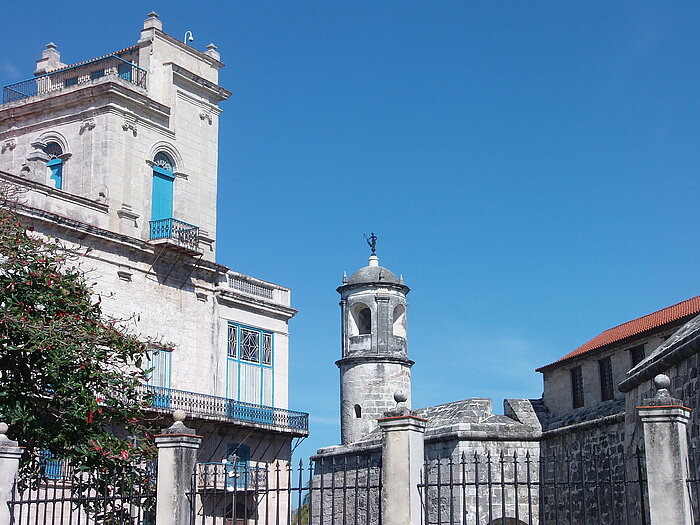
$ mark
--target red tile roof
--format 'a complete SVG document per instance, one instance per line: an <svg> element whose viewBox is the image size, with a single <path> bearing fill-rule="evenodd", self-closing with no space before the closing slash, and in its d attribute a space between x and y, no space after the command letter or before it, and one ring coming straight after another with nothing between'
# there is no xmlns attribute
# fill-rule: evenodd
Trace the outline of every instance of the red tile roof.
<svg viewBox="0 0 700 525"><path fill-rule="evenodd" d="M606 330L600 334L553 363L540 367L535 371L543 372L573 358L578 357L639 334L662 327L688 317L700 313L700 295L692 298Z"/></svg>
<svg viewBox="0 0 700 525"><path fill-rule="evenodd" d="M111 56L118 55L132 51L138 48L138 45L134 45L111 53L90 59L72 64L66 65L48 72L51 73L78 66L104 58Z"/></svg>

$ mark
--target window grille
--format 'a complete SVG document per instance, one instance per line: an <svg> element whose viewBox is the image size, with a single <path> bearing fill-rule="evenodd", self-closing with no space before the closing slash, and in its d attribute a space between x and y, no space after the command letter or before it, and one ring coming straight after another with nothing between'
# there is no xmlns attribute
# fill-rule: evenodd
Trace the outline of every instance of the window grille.
<svg viewBox="0 0 700 525"><path fill-rule="evenodd" d="M272 363L272 334L264 333L262 334L263 340L263 345L262 360L263 364L268 364L268 365Z"/></svg>
<svg viewBox="0 0 700 525"><path fill-rule="evenodd" d="M241 331L241 359L247 361L258 363L260 362L260 332L242 328Z"/></svg>
<svg viewBox="0 0 700 525"><path fill-rule="evenodd" d="M583 383L581 366L571 369L571 380L572 392L573 408L578 408L584 406L584 398Z"/></svg>
<svg viewBox="0 0 700 525"><path fill-rule="evenodd" d="M272 406L274 402L273 393L273 360L274 342L272 333L249 327L243 326L230 322L227 329L227 398L250 403Z"/></svg>
<svg viewBox="0 0 700 525"><path fill-rule="evenodd" d="M229 357L235 358L237 357L238 335L238 326L229 324L228 327L228 343L227 352Z"/></svg>
<svg viewBox="0 0 700 525"><path fill-rule="evenodd" d="M613 379L611 360L610 356L598 361L601 389L601 400L604 401L609 400L614 398Z"/></svg>
<svg viewBox="0 0 700 525"><path fill-rule="evenodd" d="M630 354L631 362L631 368L636 366L639 363L645 358L645 348L643 344L638 346L634 347L629 350Z"/></svg>

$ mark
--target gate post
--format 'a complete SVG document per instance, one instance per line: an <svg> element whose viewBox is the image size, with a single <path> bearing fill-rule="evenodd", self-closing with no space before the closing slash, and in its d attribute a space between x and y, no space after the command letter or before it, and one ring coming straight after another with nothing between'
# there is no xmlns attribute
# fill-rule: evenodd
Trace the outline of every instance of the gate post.
<svg viewBox="0 0 700 525"><path fill-rule="evenodd" d="M681 400L671 397L668 390L670 378L662 373L653 378L657 391L656 395L645 400L642 406L637 407L638 414L643 426L650 516L652 525L693 525L692 511L687 482L689 470L686 427L690 416L690 409L683 406Z"/></svg>
<svg viewBox="0 0 700 525"><path fill-rule="evenodd" d="M191 508L188 493L190 489L192 477L196 464L197 452L202 441L202 436L196 435L194 430L186 427L183 422L187 414L181 410L174 410L173 415L174 423L168 428L162 430L160 434L155 436L155 442L158 452L157 488L156 499L156 525L189 525Z"/></svg>
<svg viewBox="0 0 700 525"><path fill-rule="evenodd" d="M6 433L8 429L8 424L0 422L0 525L9 525L11 516L7 502L10 500L15 480L19 465L20 458L23 452L23 448L18 446L18 443L7 438Z"/></svg>
<svg viewBox="0 0 700 525"><path fill-rule="evenodd" d="M385 417L377 420L382 432L382 489L381 496L383 525L419 525L421 518L421 501L418 485L421 479L421 470L424 460L424 436L427 420L416 416L414 412L405 408L385 413ZM403 397L395 394L397 401Z"/></svg>

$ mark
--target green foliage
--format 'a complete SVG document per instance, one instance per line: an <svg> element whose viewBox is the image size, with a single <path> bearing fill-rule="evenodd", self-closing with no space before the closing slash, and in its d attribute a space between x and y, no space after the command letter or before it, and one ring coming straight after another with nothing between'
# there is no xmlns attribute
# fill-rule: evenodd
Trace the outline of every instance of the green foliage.
<svg viewBox="0 0 700 525"><path fill-rule="evenodd" d="M75 264L80 255L72 254L56 242L45 240L25 228L12 210L0 207L0 419L10 424L9 436L27 448L22 461L25 472L39 472L39 450L48 449L54 457L66 459L73 466L82 470L118 471L151 456L153 451L144 426L142 410L148 402L137 388L146 380L147 344L102 313L100 302L86 284L85 277Z"/></svg>

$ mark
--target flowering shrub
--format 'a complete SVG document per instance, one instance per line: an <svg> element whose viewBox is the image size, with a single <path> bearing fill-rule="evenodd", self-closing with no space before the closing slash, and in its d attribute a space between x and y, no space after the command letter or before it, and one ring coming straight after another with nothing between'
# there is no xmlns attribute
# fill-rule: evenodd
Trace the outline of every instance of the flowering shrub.
<svg viewBox="0 0 700 525"><path fill-rule="evenodd" d="M10 425L9 437L26 447L21 468L26 472L40 473L39 451L48 450L53 457L64 459L77 469L109 471L120 470L151 457L154 451L144 425L143 410L149 403L137 387L146 381L148 345L118 322L105 316L76 263L80 255L68 250L57 242L43 239L25 227L11 208L0 208L0 419Z"/></svg>

